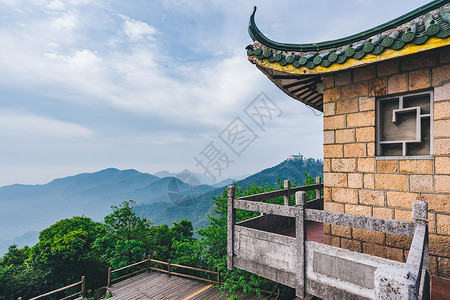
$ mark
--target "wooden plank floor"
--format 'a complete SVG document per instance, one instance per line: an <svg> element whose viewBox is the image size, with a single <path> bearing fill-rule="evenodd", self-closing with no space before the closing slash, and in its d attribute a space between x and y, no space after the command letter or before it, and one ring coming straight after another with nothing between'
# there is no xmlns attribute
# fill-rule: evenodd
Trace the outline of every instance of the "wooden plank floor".
<svg viewBox="0 0 450 300"><path fill-rule="evenodd" d="M209 284L174 276L168 277L168 275L154 272L144 273L118 283L113 284L109 289L113 295L112 300L128 300L141 299L164 300L196 300L223 299L221 291ZM250 296L242 295L237 299L242 300L261 300L265 297Z"/></svg>

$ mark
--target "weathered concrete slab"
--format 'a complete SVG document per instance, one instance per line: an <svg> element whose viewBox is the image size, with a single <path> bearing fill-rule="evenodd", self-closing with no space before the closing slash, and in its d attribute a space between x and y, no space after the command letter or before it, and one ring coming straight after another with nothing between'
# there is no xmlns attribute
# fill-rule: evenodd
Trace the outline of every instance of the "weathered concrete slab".
<svg viewBox="0 0 450 300"><path fill-rule="evenodd" d="M399 267L404 267L402 263L382 258L335 247L310 241L306 241L306 276L309 281L306 292L325 299L359 299L374 299L374 275L377 268L383 265Z"/></svg>

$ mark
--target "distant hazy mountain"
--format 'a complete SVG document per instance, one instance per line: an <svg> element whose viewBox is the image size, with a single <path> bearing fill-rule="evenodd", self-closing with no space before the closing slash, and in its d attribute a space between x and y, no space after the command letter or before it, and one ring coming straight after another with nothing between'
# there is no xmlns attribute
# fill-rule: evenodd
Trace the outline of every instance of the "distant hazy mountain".
<svg viewBox="0 0 450 300"><path fill-rule="evenodd" d="M233 179L232 178L228 178L217 183L213 182L211 177L200 173L193 172L187 169L186 169L179 173L173 173L166 171L161 171L154 174L154 175L162 178L167 177L174 177L179 179L182 181L191 185L211 185L215 187L220 187L225 186L234 181L240 180L249 176L250 175L238 176Z"/></svg>
<svg viewBox="0 0 450 300"><path fill-rule="evenodd" d="M8 246L15 243L22 247L26 244L32 246L37 240L38 232L46 228L61 219L84 215L98 221L102 221L104 217L112 211L111 206L116 206L126 200L133 200L137 203L135 210L141 216L147 217L155 224L170 224L186 218L192 221L195 227L200 227L208 223L207 215L213 212L213 196L219 195L227 185L232 184L233 179L227 179L213 185L205 185L206 180L202 174L194 173L187 170L177 174L166 172L155 173L159 176L139 172L135 170L120 170L112 168L93 173L86 173L54 180L49 183L41 185L22 185L18 184L0 187L0 256L6 252ZM322 175L323 164L313 159L301 160L285 161L278 165L264 170L237 182L238 186L245 187L250 184L258 184L267 183L272 185L276 182L277 178L284 179L296 180L301 184L305 178L304 171L315 177Z"/></svg>
<svg viewBox="0 0 450 300"><path fill-rule="evenodd" d="M226 185L232 184L233 180L225 180L223 186L209 191L199 193L199 195L190 201L191 205L187 206L173 205L166 207L161 210L155 210L152 205L143 204L135 207L135 209L140 215L149 218L154 224L170 224L186 218L192 221L195 227L200 228L208 223L207 215L212 214L214 209L212 197L220 195ZM242 180L236 182L239 187L244 188L251 184L261 185L266 183L272 185L276 184L278 178L282 180L288 179L292 182L297 181L300 186L306 178L305 173L309 174L314 177L323 176L323 162L311 158L309 159L287 160L273 167L265 169Z"/></svg>
<svg viewBox="0 0 450 300"><path fill-rule="evenodd" d="M88 216L95 220L100 221L111 212L111 205L118 205L126 200L134 200L139 204L154 205L155 209L161 209L171 206L192 191L192 187L173 177L160 178L156 176L132 170L120 170L112 168L93 173L86 173L54 180L49 183L41 185L22 185L18 184L0 187L0 255L5 251L7 246L20 236L31 231L39 231L61 219L79 215ZM17 243L27 239L32 240L36 238L36 234L32 235L27 235ZM214 188L210 186L200 185L202 191L208 191Z"/></svg>

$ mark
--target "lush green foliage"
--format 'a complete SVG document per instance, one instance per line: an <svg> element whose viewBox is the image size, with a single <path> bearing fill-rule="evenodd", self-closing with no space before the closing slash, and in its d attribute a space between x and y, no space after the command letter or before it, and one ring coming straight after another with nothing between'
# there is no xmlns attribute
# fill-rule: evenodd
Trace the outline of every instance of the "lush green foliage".
<svg viewBox="0 0 450 300"><path fill-rule="evenodd" d="M104 218L104 223L95 222L85 217L75 217L59 221L40 233L39 241L33 248L25 247L19 250L15 245L11 246L0 262L0 299L16 299L20 297L29 298L78 281L82 275L86 275L88 291L105 285L108 266L116 269L143 260L149 257L164 261L170 259L173 263L221 272L221 281L226 283L220 288L233 299L235 293L253 293L260 294L260 290L273 290L275 283L239 269L231 271L227 270L227 192L225 188L220 195L214 198L214 213L210 217L209 225L197 231L199 239L193 238L194 230L191 222L184 219L170 227L166 224L155 226L145 218L139 217L133 209L135 202L131 200L123 202L120 206L112 206L113 212ZM275 185L249 185L244 188L236 186L236 198L275 190L283 189L283 182L279 179ZM256 216L255 212L237 210L237 222ZM315 184L315 179L305 173L305 184ZM280 204L284 202L283 196L268 202ZM187 272L200 276L210 276L189 270ZM309 200L315 196L313 191L308 196ZM294 194L289 201L294 202ZM217 278L208 277L213 281ZM295 181L292 186L297 186Z"/></svg>
<svg viewBox="0 0 450 300"><path fill-rule="evenodd" d="M33 248L25 247L19 250L16 245L11 246L0 262L0 299L16 299L20 296L25 298L29 298L79 281L82 275L86 276L87 289L92 291L97 288L105 285L108 265L115 269L145 259L149 255L157 259L164 260L180 256L189 257L185 252L190 251L186 246L193 240L193 227L190 221L184 219L170 227L166 225L152 226L150 221L140 217L133 211L134 201L125 201L119 207L113 206L113 212L104 218L104 223L95 222L85 217L77 217L61 220L40 233L39 241Z"/></svg>

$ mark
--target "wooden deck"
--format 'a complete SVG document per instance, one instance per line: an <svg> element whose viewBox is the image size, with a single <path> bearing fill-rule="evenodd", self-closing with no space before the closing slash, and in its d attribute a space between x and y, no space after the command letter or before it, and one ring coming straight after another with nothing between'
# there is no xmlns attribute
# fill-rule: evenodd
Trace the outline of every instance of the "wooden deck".
<svg viewBox="0 0 450 300"><path fill-rule="evenodd" d="M209 284L174 276L169 277L165 274L151 272L145 273L139 275L112 285L109 289L113 295L112 300L125 300L141 299L164 300L197 300L220 299L226 299L221 297L223 293L216 288ZM237 299L242 300L261 300L265 297L250 296L242 295Z"/></svg>

